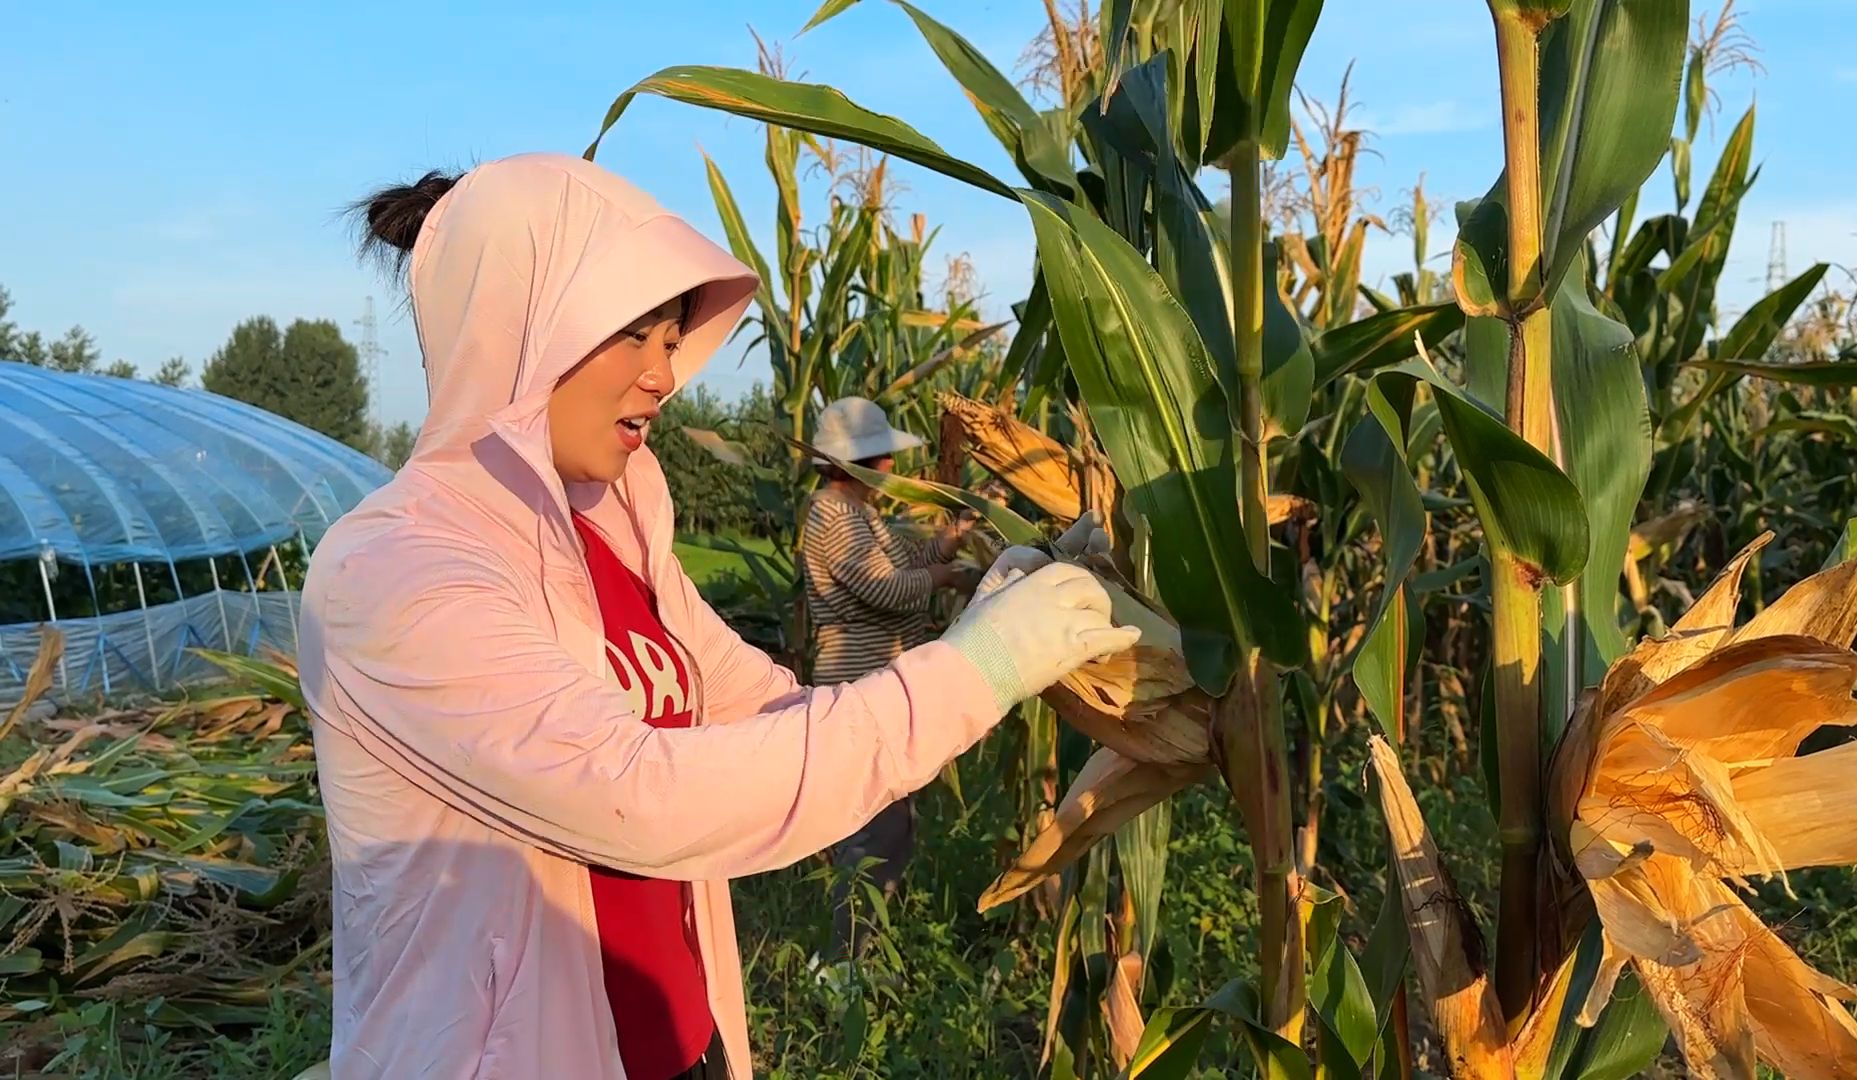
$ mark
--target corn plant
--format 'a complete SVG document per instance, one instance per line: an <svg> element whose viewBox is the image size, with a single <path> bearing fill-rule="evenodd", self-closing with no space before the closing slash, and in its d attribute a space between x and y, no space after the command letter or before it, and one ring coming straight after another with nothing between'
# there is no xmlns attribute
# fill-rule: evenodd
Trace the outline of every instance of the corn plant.
<svg viewBox="0 0 1857 1080"><path fill-rule="evenodd" d="M1310 1074L1367 1075L1403 1064L1393 1026L1407 953L1458 1076L1625 1076L1657 1052L1678 997L1619 992L1613 923L1590 918L1607 875L1547 812L1604 787L1604 757L1549 754L1597 722L1591 692L1630 662L1617 585L1654 451L1637 337L1600 290L1590 234L1627 204L1668 150L1687 42L1684 0L1489 0L1499 62L1505 169L1485 198L1460 207L1449 304L1423 279L1423 239L1403 308L1361 289L1373 313L1358 319L1346 237L1303 266L1267 235L1264 163L1287 150L1294 69L1322 7L1311 0L1107 4L1095 35L1100 67L1064 65L1064 107L1038 111L967 41L914 6L897 0L1018 166L1016 185L952 156L902 121L866 111L833 89L720 68L668 68L619 95L602 132L643 92L869 146L1023 204L1038 242L1038 273L1008 359L1024 362L1026 417L1074 394L1116 477L1118 557L1093 564L1144 641L1133 653L1078 672L1046 700L1097 745L1051 819L982 901L1000 903L1063 874L1060 954L1048 1031L1074 1023L1077 1003L1099 1002L1103 1018L1082 1036L1048 1037L1053 1075L1081 1075L1100 1063L1146 1078L1186 1075L1213 1020L1227 1017L1267 1076ZM1333 899L1309 881L1295 841L1283 688L1330 708L1309 686L1348 669L1366 707L1391 735L1401 735L1417 648L1414 608L1431 509L1457 505L1418 484L1426 477L1463 488L1476 526L1448 538L1461 557L1450 575L1475 577L1490 612L1488 706L1482 711L1489 791L1499 809L1502 868L1493 969L1407 789L1394 743L1376 740L1372 753L1398 886L1359 959L1340 943ZM1129 1045L1141 988L1139 940L1152 871L1124 830L1207 773L1221 776L1251 839L1259 904L1259 980L1235 983L1201 1006L1157 1011ZM1335 473L1353 487L1381 542L1380 599L1334 665L1321 657L1327 590L1297 595L1295 561L1271 537L1271 511L1288 484L1327 495L1316 513L1347 520ZM1008 542L1039 527L968 492L917 484L914 497L982 509ZM1222 218L1197 184L1208 167L1231 175L1231 210ZM1327 290L1313 308L1287 302L1282 283L1313 271ZM857 0L831 0L813 22L838 16ZM1647 984L1667 956L1632 963ZM1094 845L1115 835L1113 864ZM1462 326L1460 346L1434 348ZM1065 960L1073 938L1087 964Z"/></svg>
<svg viewBox="0 0 1857 1080"><path fill-rule="evenodd" d="M1085 109L1038 112L966 41L913 6L901 5L1020 166L1027 186L1017 189L949 155L901 122L867 113L830 90L720 69L671 69L647 80L615 102L611 121L639 91L722 108L821 135L858 141L1024 203L1040 240L1040 278L1022 313L1018 342L1043 340L1027 397L1046 396L1067 370L1124 489L1128 535L1147 529L1145 558L1156 599L1176 622L1184 674L1214 703L1217 750L1208 743L1201 766L1217 761L1252 833L1264 902L1264 1031L1295 1036L1302 1026L1304 956L1278 671L1304 661L1307 633L1288 580L1273 581L1268 528L1270 446L1303 430L1316 384L1318 352L1330 376L1409 356L1414 315L1403 310L1318 351L1275 287L1274 261L1267 267L1255 178L1263 160L1286 149L1294 55L1312 28L1319 4L1283 4L1269 17L1296 28L1297 50L1264 48L1266 25L1238 6L1180 4L1150 11L1119 4L1106 11L1105 68L1095 82L1097 96ZM1236 193L1229 233L1221 233L1193 176L1209 161L1233 171ZM850 6L832 3L820 19Z"/></svg>

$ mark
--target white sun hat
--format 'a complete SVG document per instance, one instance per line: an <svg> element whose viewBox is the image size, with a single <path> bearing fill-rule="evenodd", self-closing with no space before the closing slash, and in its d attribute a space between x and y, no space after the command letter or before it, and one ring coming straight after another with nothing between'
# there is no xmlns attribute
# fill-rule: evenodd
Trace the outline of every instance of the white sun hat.
<svg viewBox="0 0 1857 1080"><path fill-rule="evenodd" d="M923 445L923 441L912 434L892 428L882 408L870 400L853 396L834 401L820 413L813 442L815 448L840 460L854 462L888 456Z"/></svg>

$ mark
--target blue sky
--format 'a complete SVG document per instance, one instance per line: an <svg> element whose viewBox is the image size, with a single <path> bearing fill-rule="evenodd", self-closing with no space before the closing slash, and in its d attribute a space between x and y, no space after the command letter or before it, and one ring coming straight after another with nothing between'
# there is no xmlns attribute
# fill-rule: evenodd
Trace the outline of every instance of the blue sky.
<svg viewBox="0 0 1857 1080"><path fill-rule="evenodd" d="M867 107L902 117L953 151L1009 177L1011 166L900 11L874 0L795 41L816 0L695 0L675 5L607 3L270 5L199 3L13 6L0 42L0 281L15 299L14 320L53 336L80 322L97 337L106 360L123 357L149 371L177 353L198 367L242 317L333 317L351 333L370 294L381 314L383 410L388 419L418 420L425 406L416 344L396 288L356 262L339 208L378 184L526 150L581 150L617 91L672 63L754 64L749 25L785 47L796 74L838 86ZM1720 81L1724 110L1697 150L1699 186L1740 110L1759 100L1756 158L1765 168L1746 204L1723 287L1731 312L1760 294L1772 221L1786 221L1789 267L1795 274L1817 259L1857 267L1857 141L1847 129L1857 110L1857 4L1849 0L1743 0L1745 27L1759 43L1767 74ZM1475 197L1489 185L1499 163L1493 47L1485 6L1475 0L1329 0L1300 74L1304 90L1328 100L1351 61L1358 120L1376 133L1359 181L1379 192L1375 210L1390 215L1422 171L1434 200ZM699 149L714 155L765 238L773 209L756 124L648 99L629 112L599 159L718 237ZM1017 206L907 166L900 206L941 226L940 255L969 254L996 315L1024 293L1031 267L1031 231ZM920 0L1006 68L1042 25L1039 0ZM726 395L765 375L765 361L735 352L716 359L701 378ZM1410 263L1410 239L1378 236L1369 246L1367 280L1379 280ZM1669 181L1659 178L1640 212L1667 207ZM1437 226L1431 246L1448 252L1449 226Z"/></svg>

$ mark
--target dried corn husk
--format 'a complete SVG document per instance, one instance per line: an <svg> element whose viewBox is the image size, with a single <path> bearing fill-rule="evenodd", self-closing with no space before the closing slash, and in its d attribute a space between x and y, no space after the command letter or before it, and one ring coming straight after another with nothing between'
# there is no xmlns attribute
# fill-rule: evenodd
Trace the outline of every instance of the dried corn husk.
<svg viewBox="0 0 1857 1080"><path fill-rule="evenodd" d="M1142 763L1172 766L1205 764L1210 761L1209 723L1211 698L1196 687L1187 667L1179 630L1173 622L1112 579L1099 573L1099 580L1112 599L1112 617L1117 625L1140 627L1143 636L1131 650L1080 667L1042 695L1063 720L1096 741Z"/></svg>
<svg viewBox="0 0 1857 1080"><path fill-rule="evenodd" d="M1756 917L1728 883L1809 866L1857 863L1857 789L1849 781L1857 744L1798 758L1801 741L1820 726L1857 724L1857 655L1849 648L1857 629L1857 564L1844 564L1801 582L1743 627L1733 627L1741 574L1765 536L1738 557L1665 638L1641 643L1583 700L1553 761L1548 798L1561 852L1587 884L1605 935L1601 972L1581 1010L1581 1022L1594 1023L1624 965L1629 962L1669 1023L1694 1077L1754 1078L1758 1059L1795 1078L1857 1077L1857 1025L1840 1001L1857 993L1810 967Z"/></svg>
<svg viewBox="0 0 1857 1080"><path fill-rule="evenodd" d="M972 458L1049 515L1067 523L1079 517L1084 509L1077 465L1067 447L1020 420L1009 411L946 391L937 398L945 416L956 418L965 434L965 447Z"/></svg>
<svg viewBox="0 0 1857 1080"><path fill-rule="evenodd" d="M4 739L26 714L37 700L50 690L53 683L53 672L63 654L64 638L61 631L49 626L41 630L40 647L28 671L20 697L8 712L4 721L0 721L0 740Z"/></svg>
<svg viewBox="0 0 1857 1080"><path fill-rule="evenodd" d="M1450 1076L1501 1078L1515 1075L1502 1015L1484 960L1481 934L1446 869L1398 763L1397 755L1381 735L1370 738L1370 760L1388 827L1416 975L1450 1062Z"/></svg>
<svg viewBox="0 0 1857 1080"><path fill-rule="evenodd" d="M1193 783L1211 762L1209 722L1213 700L1195 685L1187 669L1178 626L1112 578L1106 566L1092 566L1112 601L1112 618L1119 625L1140 627L1143 636L1131 650L1082 666L1041 695L1061 719L1103 746L1076 778L1055 815L1008 870L982 895L981 910L1014 898L1068 867L1097 841L1140 813Z"/></svg>
<svg viewBox="0 0 1857 1080"><path fill-rule="evenodd" d="M1097 750L1081 770L1059 806L1049 827L1041 831L1019 858L984 892L978 904L981 911L1014 899L1077 860L1092 845L1144 811L1198 781L1205 767L1164 766L1139 762L1107 747Z"/></svg>

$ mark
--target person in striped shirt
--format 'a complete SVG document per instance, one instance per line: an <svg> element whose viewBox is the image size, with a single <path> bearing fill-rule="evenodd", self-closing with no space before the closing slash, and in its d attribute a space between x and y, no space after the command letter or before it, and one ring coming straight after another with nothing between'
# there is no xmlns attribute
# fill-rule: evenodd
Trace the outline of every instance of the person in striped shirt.
<svg viewBox="0 0 1857 1080"><path fill-rule="evenodd" d="M930 602L938 588L972 592L979 572L954 563L962 538L974 523L971 515L965 515L924 540L897 531L871 504L872 490L828 462L819 460L824 482L811 498L802 528L801 555L808 607L815 628L817 649L812 681L816 687L849 682L885 667L903 652L936 638ZM835 849L835 861L843 877L835 892L831 950L835 960L845 959L852 946L854 929L847 897L850 874L868 859L874 860L865 873L889 895L894 893L913 847L915 824L913 797L905 797L885 809ZM820 415L813 444L823 453L879 471L890 471L895 454L923 445L918 437L891 427L881 407L860 397L845 397L829 405Z"/></svg>

